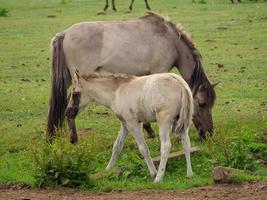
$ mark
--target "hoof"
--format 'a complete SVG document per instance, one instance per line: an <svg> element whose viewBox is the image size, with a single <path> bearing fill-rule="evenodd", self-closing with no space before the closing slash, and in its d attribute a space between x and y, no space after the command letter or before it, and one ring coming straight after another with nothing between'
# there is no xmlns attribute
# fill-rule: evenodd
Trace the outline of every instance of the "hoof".
<svg viewBox="0 0 267 200"><path fill-rule="evenodd" d="M158 183L162 181L162 178L156 177L154 181L154 183Z"/></svg>
<svg viewBox="0 0 267 200"><path fill-rule="evenodd" d="M154 173L150 173L151 178L154 179L156 177L157 173L155 171Z"/></svg>
<svg viewBox="0 0 267 200"><path fill-rule="evenodd" d="M72 143L70 144L76 144L78 142L78 138L71 138L70 142Z"/></svg>
<svg viewBox="0 0 267 200"><path fill-rule="evenodd" d="M193 173L191 172L192 173L187 173L187 178L190 179L193 177Z"/></svg>

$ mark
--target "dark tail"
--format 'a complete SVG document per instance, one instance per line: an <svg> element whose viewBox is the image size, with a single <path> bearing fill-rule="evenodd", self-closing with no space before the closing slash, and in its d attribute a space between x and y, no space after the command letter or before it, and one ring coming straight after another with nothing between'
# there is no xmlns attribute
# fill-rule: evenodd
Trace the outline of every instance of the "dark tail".
<svg viewBox="0 0 267 200"><path fill-rule="evenodd" d="M54 137L56 128L61 128L63 124L65 116L65 110L67 106L67 89L70 84L70 75L67 67L64 53L63 48L63 41L65 36L64 32L56 35L52 41L52 65L51 76L52 82L50 98L49 106L49 110L47 122L47 132L50 137Z"/></svg>

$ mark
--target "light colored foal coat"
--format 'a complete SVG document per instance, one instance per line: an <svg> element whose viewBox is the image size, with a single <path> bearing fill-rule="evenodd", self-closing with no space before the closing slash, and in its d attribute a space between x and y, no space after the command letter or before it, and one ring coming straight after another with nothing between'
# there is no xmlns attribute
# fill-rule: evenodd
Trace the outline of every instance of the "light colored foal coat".
<svg viewBox="0 0 267 200"><path fill-rule="evenodd" d="M110 74L106 75L94 74L81 76L77 73L74 77L74 84L73 93L79 93L79 104L78 109L85 107L89 102L94 101L107 107L112 109L121 122L121 127L117 138L113 147L112 156L106 169L109 170L114 164L122 150L126 137L130 131L132 133L138 145L139 149L147 164L151 177L156 177L154 182L160 181L164 178L165 169L171 147L171 143L169 134L172 130L181 139L185 154L187 166L187 177L193 176L190 159L190 140L188 135L188 131L192 117L193 111L193 100L190 88L182 78L175 74L165 73L161 74L157 74L139 77L126 75L118 75ZM159 126L159 133L161 144L161 158L158 172L152 161L147 144L146 144L140 122L153 122L157 121ZM73 94L67 108L67 116L73 105Z"/></svg>

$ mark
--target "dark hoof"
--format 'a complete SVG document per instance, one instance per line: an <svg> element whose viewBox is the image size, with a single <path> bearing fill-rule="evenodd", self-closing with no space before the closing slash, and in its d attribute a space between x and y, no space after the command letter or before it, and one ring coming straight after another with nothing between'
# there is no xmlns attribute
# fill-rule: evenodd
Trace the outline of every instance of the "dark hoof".
<svg viewBox="0 0 267 200"><path fill-rule="evenodd" d="M72 143L70 144L76 144L78 142L78 138L71 138L70 142Z"/></svg>
<svg viewBox="0 0 267 200"><path fill-rule="evenodd" d="M146 8L151 11L151 8L149 7Z"/></svg>
<svg viewBox="0 0 267 200"><path fill-rule="evenodd" d="M152 139L156 137L155 133L153 132L149 133L148 134L148 138Z"/></svg>
<svg viewBox="0 0 267 200"><path fill-rule="evenodd" d="M112 11L117 12L117 9L115 8L112 9L114 10Z"/></svg>

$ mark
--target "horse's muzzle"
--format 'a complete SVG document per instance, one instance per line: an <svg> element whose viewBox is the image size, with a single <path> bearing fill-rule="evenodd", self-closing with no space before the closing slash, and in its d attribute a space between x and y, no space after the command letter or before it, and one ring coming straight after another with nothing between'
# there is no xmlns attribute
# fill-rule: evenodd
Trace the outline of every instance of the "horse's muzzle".
<svg viewBox="0 0 267 200"><path fill-rule="evenodd" d="M68 119L75 119L79 111L78 107L69 107L71 108L67 108L65 114Z"/></svg>

